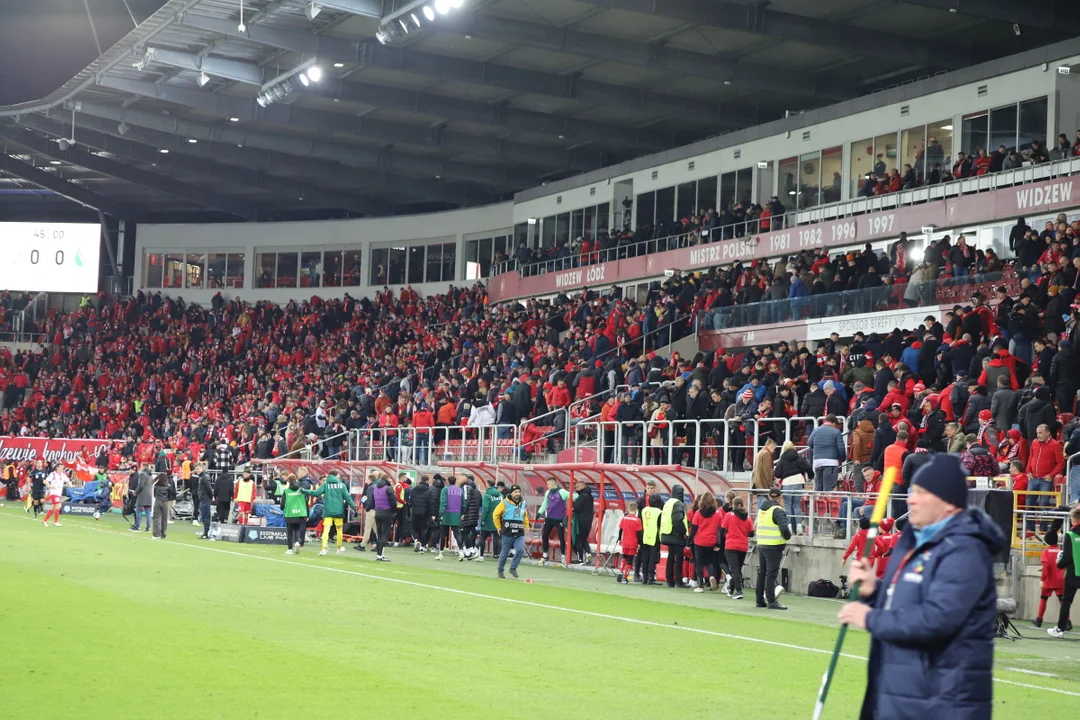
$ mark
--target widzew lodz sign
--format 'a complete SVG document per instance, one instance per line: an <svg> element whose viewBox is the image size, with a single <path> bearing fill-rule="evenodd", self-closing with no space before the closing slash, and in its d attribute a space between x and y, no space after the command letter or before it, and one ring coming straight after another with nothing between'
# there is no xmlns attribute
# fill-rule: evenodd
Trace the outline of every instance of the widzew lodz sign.
<svg viewBox="0 0 1080 720"><path fill-rule="evenodd" d="M32 461L40 459L52 463L66 461L70 462L85 457L94 458L103 447L109 449L117 442L113 440L60 439L28 437L0 436L0 462L17 461Z"/></svg>

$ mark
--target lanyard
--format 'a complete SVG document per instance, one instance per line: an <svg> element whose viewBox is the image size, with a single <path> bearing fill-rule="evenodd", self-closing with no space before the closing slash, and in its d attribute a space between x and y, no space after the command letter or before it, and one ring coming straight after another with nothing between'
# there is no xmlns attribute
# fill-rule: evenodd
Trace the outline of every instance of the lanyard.
<svg viewBox="0 0 1080 720"><path fill-rule="evenodd" d="M911 548L904 556L898 566L887 589L887 597L884 609L887 610L891 609L891 603L895 588L904 569L915 553L915 548Z"/></svg>

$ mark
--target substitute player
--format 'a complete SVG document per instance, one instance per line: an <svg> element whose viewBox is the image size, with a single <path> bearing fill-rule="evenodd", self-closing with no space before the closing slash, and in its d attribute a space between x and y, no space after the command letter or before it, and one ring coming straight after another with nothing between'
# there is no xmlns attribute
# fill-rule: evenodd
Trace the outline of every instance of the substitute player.
<svg viewBox="0 0 1080 720"><path fill-rule="evenodd" d="M64 488L71 484L64 468L58 464L53 472L49 474L45 481L46 489L46 501L50 506L43 519L43 525L47 527L49 518L53 517L53 526L61 526L59 520L63 502Z"/></svg>
<svg viewBox="0 0 1080 720"><path fill-rule="evenodd" d="M237 524L242 525L247 525L251 514L256 490L256 484L252 476L250 469L245 469L242 477L235 485L233 498L236 504L237 510Z"/></svg>

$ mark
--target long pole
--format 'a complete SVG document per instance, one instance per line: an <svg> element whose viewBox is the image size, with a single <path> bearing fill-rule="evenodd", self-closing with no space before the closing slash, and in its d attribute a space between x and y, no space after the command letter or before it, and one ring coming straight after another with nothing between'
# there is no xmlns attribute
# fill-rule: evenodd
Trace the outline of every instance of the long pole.
<svg viewBox="0 0 1080 720"><path fill-rule="evenodd" d="M897 467L886 468L885 475L874 508L871 519L871 526L868 532L862 556L864 560L869 557L874 541L878 535L880 523L887 511L890 495L895 483L898 472ZM824 675L813 714L813 720L820 720L842 648L847 633L848 625L843 623L840 628L827 670ZM852 586L849 595L849 601L857 601L860 582L855 582Z"/></svg>

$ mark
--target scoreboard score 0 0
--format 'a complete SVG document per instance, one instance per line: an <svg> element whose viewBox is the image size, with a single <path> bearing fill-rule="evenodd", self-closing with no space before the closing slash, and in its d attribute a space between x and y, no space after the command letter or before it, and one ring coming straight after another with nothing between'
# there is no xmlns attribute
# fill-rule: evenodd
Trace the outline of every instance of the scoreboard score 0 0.
<svg viewBox="0 0 1080 720"><path fill-rule="evenodd" d="M100 241L100 225L88 223L0 223L0 290L89 293L97 292L99 283Z"/></svg>

